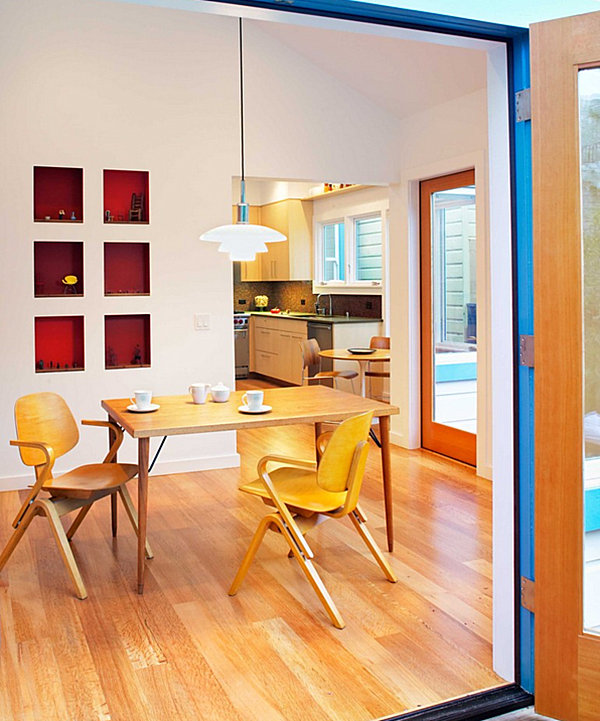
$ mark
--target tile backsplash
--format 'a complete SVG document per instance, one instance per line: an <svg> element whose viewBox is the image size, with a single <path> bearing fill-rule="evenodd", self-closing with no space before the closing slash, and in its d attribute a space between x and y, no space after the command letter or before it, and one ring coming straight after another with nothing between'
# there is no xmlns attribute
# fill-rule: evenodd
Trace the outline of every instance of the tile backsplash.
<svg viewBox="0 0 600 721"><path fill-rule="evenodd" d="M299 312L314 312L317 296L312 293L312 281L273 281L241 282L234 282L234 311L250 311L257 310L254 303L254 296L259 295L266 295L269 299L268 308L278 307L284 310ZM360 317L381 318L381 295L338 295L332 294L333 315L344 315L348 312L352 316ZM324 295L321 302L328 308L329 304L328 296Z"/></svg>

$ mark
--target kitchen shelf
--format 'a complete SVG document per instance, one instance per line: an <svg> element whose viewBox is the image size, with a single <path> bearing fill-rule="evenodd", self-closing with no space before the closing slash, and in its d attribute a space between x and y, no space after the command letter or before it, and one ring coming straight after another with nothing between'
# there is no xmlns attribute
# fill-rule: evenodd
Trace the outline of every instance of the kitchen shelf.
<svg viewBox="0 0 600 721"><path fill-rule="evenodd" d="M35 350L35 369L36 373L80 371L85 369L84 358L84 316L39 316L34 318ZM39 367L41 362L43 366Z"/></svg>
<svg viewBox="0 0 600 721"><path fill-rule="evenodd" d="M329 191L324 191L311 195L302 198L302 200L309 200L320 199L326 197L331 197L345 194L359 190L365 189L373 186L356 184L357 185L350 185L346 187Z"/></svg>
<svg viewBox="0 0 600 721"><path fill-rule="evenodd" d="M59 297L82 297L84 293L83 276L83 241L34 241L34 297L38 298ZM67 275L75 275L78 279L75 293L64 291L70 287L65 285L60 281Z"/></svg>
<svg viewBox="0 0 600 721"><path fill-rule="evenodd" d="M105 224L116 224L139 225L149 224L149 171L121 170L104 169L103 173L104 187L103 218ZM129 212L133 193L137 195L143 195L143 200L141 220L130 220ZM110 213L111 220L107 220Z"/></svg>
<svg viewBox="0 0 600 721"><path fill-rule="evenodd" d="M149 242L104 242L104 296L150 296Z"/></svg>
<svg viewBox="0 0 600 721"><path fill-rule="evenodd" d="M33 218L35 222L83 223L83 168L42 166L33 166ZM59 210L65 210L65 218L61 220L58 216ZM75 213L76 219L71 221L71 213Z"/></svg>
<svg viewBox="0 0 600 721"><path fill-rule="evenodd" d="M105 368L109 370L116 369L150 367L150 314L123 314L121 315L105 315ZM140 362L133 362L137 354Z"/></svg>

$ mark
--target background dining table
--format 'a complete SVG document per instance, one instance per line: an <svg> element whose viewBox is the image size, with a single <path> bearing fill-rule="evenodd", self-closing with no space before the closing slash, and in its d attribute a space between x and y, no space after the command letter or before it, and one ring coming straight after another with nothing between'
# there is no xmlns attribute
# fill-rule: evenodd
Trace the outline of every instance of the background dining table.
<svg viewBox="0 0 600 721"><path fill-rule="evenodd" d="M365 372L367 364L371 362L389 362L391 358L390 349L375 349L365 348L358 352L352 352L348 349L326 349L320 350L319 354L321 357L343 361L356 361L359 365L359 373L361 394L364 398L366 394Z"/></svg>
<svg viewBox="0 0 600 721"><path fill-rule="evenodd" d="M137 581L138 594L143 592L145 567L145 547L147 528L149 455L150 438L157 437L234 430L303 423L315 424L315 438L322 432L322 423L339 421L370 410L379 419L381 440L382 473L388 550L393 550L393 519L391 466L389 442L390 416L400 412L396 406L321 386L295 387L265 389L263 402L273 408L271 412L254 414L242 413L238 409L242 404L243 391L232 392L227 402L219 403L208 401L204 404L194 404L190 395L154 397L153 402L160 407L154 412L140 413L127 410L131 403L129 398L104 400L100 403L108 416L138 441L138 509L139 519Z"/></svg>

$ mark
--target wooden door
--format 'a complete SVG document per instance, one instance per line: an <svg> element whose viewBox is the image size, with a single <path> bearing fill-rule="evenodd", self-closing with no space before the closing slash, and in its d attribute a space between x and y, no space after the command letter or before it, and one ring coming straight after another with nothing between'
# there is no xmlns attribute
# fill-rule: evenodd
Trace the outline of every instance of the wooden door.
<svg viewBox="0 0 600 721"><path fill-rule="evenodd" d="M535 695L538 712L566 721L597 721L600 717L600 628L590 616L593 598L583 598L589 586L589 535L600 531L588 525L591 505L599 502L589 471L600 456L599 438L595 428L596 408L600 409L600 193L600 12L532 25L531 30L535 333L535 638ZM595 89L590 94L588 79L596 77ZM600 591L594 598L600 603Z"/></svg>
<svg viewBox="0 0 600 721"><path fill-rule="evenodd" d="M420 190L421 282L421 355L422 447L472 465L476 465L477 332L476 328L475 189L474 169L422 181Z"/></svg>

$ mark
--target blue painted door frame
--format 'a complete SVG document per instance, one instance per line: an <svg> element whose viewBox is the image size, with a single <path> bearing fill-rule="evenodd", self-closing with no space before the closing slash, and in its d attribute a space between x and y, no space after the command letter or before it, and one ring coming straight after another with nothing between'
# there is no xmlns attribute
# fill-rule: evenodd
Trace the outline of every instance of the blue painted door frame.
<svg viewBox="0 0 600 721"><path fill-rule="evenodd" d="M533 334L533 274L531 168L531 138L530 121L517 122L515 108L515 92L530 87L529 32L522 28L347 0L216 0L223 3L351 20L375 24L396 26L504 42L507 46L511 143L512 218L515 375L515 467L516 589L522 576L534 580L534 422L533 369L518 365L518 336L524 334ZM517 682L526 690L532 693L534 689L534 616L521 607L517 597L515 603L516 620Z"/></svg>

